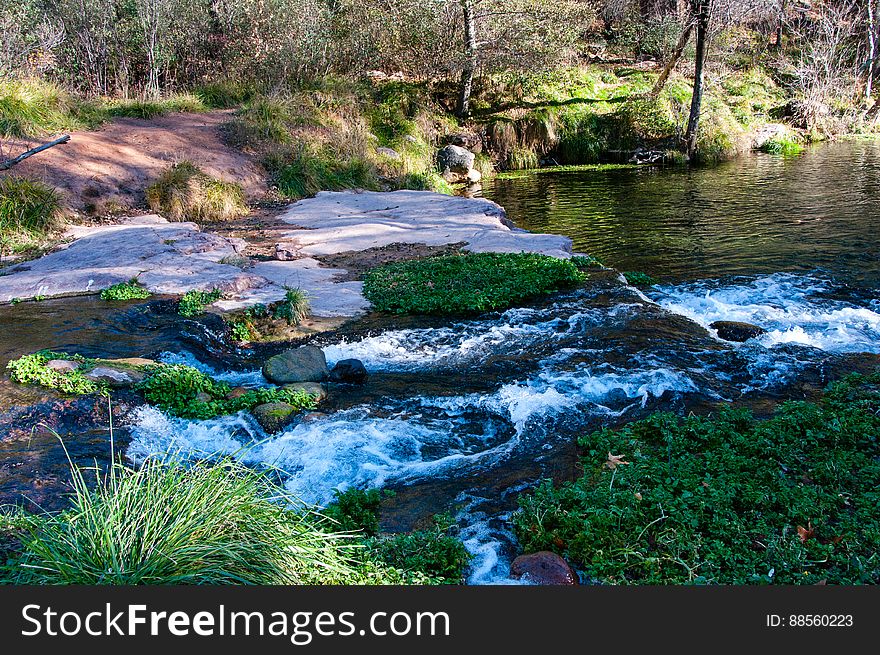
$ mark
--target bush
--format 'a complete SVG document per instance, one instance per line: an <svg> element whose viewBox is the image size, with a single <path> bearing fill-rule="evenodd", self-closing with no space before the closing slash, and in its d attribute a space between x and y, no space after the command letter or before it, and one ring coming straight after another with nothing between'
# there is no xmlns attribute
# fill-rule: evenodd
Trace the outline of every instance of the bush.
<svg viewBox="0 0 880 655"><path fill-rule="evenodd" d="M260 404L282 402L293 405L297 410L314 409L317 405L314 397L302 391L294 391L278 388L267 388L251 389L239 397L227 398L232 389L227 383L217 381L206 374L186 365L161 365L149 368L147 377L136 386L142 392L146 401L174 416L190 419L207 419L251 409Z"/></svg>
<svg viewBox="0 0 880 655"><path fill-rule="evenodd" d="M627 283L638 288L646 288L657 284L657 280L645 273L636 271L626 271L622 273Z"/></svg>
<svg viewBox="0 0 880 655"><path fill-rule="evenodd" d="M203 313L205 306L212 304L221 298L222 292L218 289L214 289L208 292L197 290L191 290L185 293L179 301L178 312L181 316L188 317L196 316Z"/></svg>
<svg viewBox="0 0 880 655"><path fill-rule="evenodd" d="M0 238L3 244L14 249L30 245L33 241L45 238L52 230L58 226L61 213L61 202L59 194L53 189L40 182L21 177L8 176L0 179Z"/></svg>
<svg viewBox="0 0 880 655"><path fill-rule="evenodd" d="M175 221L224 221L244 215L249 212L244 193L240 185L210 177L190 162L183 161L174 165L164 173L146 189L147 202L152 210L158 212Z"/></svg>
<svg viewBox="0 0 880 655"><path fill-rule="evenodd" d="M336 535L317 528L312 515L288 510L278 501L289 501L285 493L265 475L229 460L186 466L149 459L136 471L115 463L92 490L82 469L73 468L72 507L58 514L19 515L3 520L21 543L21 550L7 567L9 581L21 584L307 584L344 582L362 577L350 558L350 548Z"/></svg>
<svg viewBox="0 0 880 655"><path fill-rule="evenodd" d="M391 492L384 492L378 489L361 490L353 488L342 492L334 491L335 498L333 503L324 509L323 514L335 522L335 527L342 531L351 532L362 532L364 536L373 537L379 534L379 516L380 508L383 497L391 495Z"/></svg>
<svg viewBox="0 0 880 655"><path fill-rule="evenodd" d="M90 360L78 355L72 355L67 353L42 350L30 355L26 355L10 361L7 365L12 380L17 383L37 385L58 390L62 393L76 395L93 393L106 390L104 386L85 377L84 373L94 366L94 360ZM79 368L69 371L59 371L48 367L47 363L52 360L68 360L80 363Z"/></svg>
<svg viewBox="0 0 880 655"><path fill-rule="evenodd" d="M880 583L880 520L877 515L880 484L880 372L869 376L851 376L829 387L821 402L785 402L769 420L755 420L748 411L723 407L715 416L682 418L662 412L618 430L601 430L580 439L585 474L575 481L557 486L547 482L520 500L520 510L514 516L515 531L525 552L549 549L567 557L592 578L618 584L672 584L695 583L752 584Z"/></svg>
<svg viewBox="0 0 880 655"><path fill-rule="evenodd" d="M393 263L373 269L366 274L364 282L364 295L378 310L395 313L449 314L507 308L517 303L574 286L585 279L585 275L571 262L544 255L525 253L478 253L465 255L453 255Z"/></svg>
<svg viewBox="0 0 880 655"><path fill-rule="evenodd" d="M119 283L102 290L100 294L101 299L113 301L123 301L148 298L152 295L147 289L140 285L135 279L128 282Z"/></svg>

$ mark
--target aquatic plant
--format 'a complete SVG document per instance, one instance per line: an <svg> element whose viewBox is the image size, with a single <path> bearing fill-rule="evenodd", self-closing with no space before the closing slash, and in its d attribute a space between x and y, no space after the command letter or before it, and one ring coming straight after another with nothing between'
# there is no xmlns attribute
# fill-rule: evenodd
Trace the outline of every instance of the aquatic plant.
<svg viewBox="0 0 880 655"><path fill-rule="evenodd" d="M124 282L116 284L102 290L100 296L102 300L121 301L149 298L152 294L134 279L128 282Z"/></svg>
<svg viewBox="0 0 880 655"><path fill-rule="evenodd" d="M250 389L241 395L230 397L231 387L192 367L176 364L149 367L147 377L136 386L147 402L174 416L190 419L206 419L250 409L259 404L281 402L291 404L297 411L316 408L316 398L303 391L296 391L280 388L266 388Z"/></svg>
<svg viewBox="0 0 880 655"><path fill-rule="evenodd" d="M173 165L146 188L146 198L151 209L175 221L220 221L227 220L247 214L249 210L243 190L239 184L213 178L205 173L191 162L184 161Z"/></svg>
<svg viewBox="0 0 880 655"><path fill-rule="evenodd" d="M507 308L517 303L574 286L585 279L585 275L570 261L532 253L476 253L472 254L444 256L393 263L370 270L364 278L364 294L378 310L395 313L445 314Z"/></svg>
<svg viewBox="0 0 880 655"><path fill-rule="evenodd" d="M214 289L208 292L197 290L190 290L183 295L179 302L178 312L181 316L188 317L192 317L203 313L205 306L212 304L221 298L222 292L218 289Z"/></svg>
<svg viewBox="0 0 880 655"><path fill-rule="evenodd" d="M106 391L106 386L87 378L84 374L93 367L95 362L79 355L43 350L11 360L7 365L12 380L17 383L36 385L54 389L66 394L79 395ZM53 360L60 360L76 362L80 365L73 370L51 368L46 364Z"/></svg>
<svg viewBox="0 0 880 655"><path fill-rule="evenodd" d="M744 584L841 584L876 583L880 578L880 523L876 512L880 482L880 372L867 376L853 375L829 386L821 401L783 403L769 420L757 420L747 410L725 407L707 417L658 413L617 430L602 430L580 438L584 474L575 481L558 485L545 481L534 492L523 495L512 523L524 551L551 550L568 558L590 578L615 584L676 584L699 583Z"/></svg>

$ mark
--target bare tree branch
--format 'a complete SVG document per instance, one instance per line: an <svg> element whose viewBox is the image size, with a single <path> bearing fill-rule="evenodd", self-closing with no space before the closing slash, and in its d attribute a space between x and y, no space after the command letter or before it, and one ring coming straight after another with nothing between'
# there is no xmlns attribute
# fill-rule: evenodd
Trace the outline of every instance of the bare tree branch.
<svg viewBox="0 0 880 655"><path fill-rule="evenodd" d="M67 143L70 139L70 135L64 135L64 136L29 150L17 156L17 157L0 162L0 171L9 169L30 157L57 145Z"/></svg>

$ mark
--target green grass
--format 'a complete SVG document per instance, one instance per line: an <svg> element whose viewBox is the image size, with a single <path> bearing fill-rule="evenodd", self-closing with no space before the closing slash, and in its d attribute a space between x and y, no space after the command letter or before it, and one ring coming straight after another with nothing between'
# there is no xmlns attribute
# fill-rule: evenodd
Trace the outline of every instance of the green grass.
<svg viewBox="0 0 880 655"><path fill-rule="evenodd" d="M12 381L22 384L36 385L58 390L63 393L73 395L87 394L106 391L105 387L85 377L84 373L94 366L94 360L90 360L79 355L72 355L67 353L42 350L30 355L26 355L10 361L7 365ZM68 360L80 363L80 367L74 370L65 372L54 370L45 365L51 360Z"/></svg>
<svg viewBox="0 0 880 655"><path fill-rule="evenodd" d="M72 506L60 513L0 515L0 521L22 546L6 568L6 580L19 584L61 585L226 584L305 584L338 583L361 578L344 537L316 528L317 519L306 511L290 511L284 504L294 502L264 473L257 472L227 459L211 464L182 465L150 459L134 470L115 463L106 474L72 467L73 486Z"/></svg>
<svg viewBox="0 0 880 655"><path fill-rule="evenodd" d="M208 292L197 290L191 290L185 293L179 301L178 310L179 315L186 317L193 317L204 313L205 307L219 300L222 296L222 292L218 289L214 289Z"/></svg>
<svg viewBox="0 0 880 655"><path fill-rule="evenodd" d="M548 549L565 556L590 578L614 584L676 584L699 583L740 584L855 584L880 582L880 404L880 372L868 376L854 375L829 386L820 402L785 402L770 419L756 420L748 411L726 407L707 417L659 413L618 430L601 430L581 438L583 475L575 481L555 486L548 481L520 499L520 509L512 521L524 552Z"/></svg>
<svg viewBox="0 0 880 655"><path fill-rule="evenodd" d="M373 269L366 274L364 281L364 294L377 310L394 313L449 314L508 308L520 302L575 286L586 278L572 262L538 254L477 253L464 255L453 255L394 263Z"/></svg>
<svg viewBox="0 0 880 655"><path fill-rule="evenodd" d="M55 190L41 182L22 177L8 176L0 178L0 244L4 249L16 251L39 244L49 236L51 232L59 226L61 221L61 197Z"/></svg>
<svg viewBox="0 0 880 655"><path fill-rule="evenodd" d="M139 299L145 299L151 297L151 293L134 279L130 281L116 284L101 291L100 296L102 300L119 301L123 301Z"/></svg>
<svg viewBox="0 0 880 655"><path fill-rule="evenodd" d="M336 191L356 188L377 190L376 174L372 165L366 158L358 157L347 159L340 158L325 148L316 148L304 145L285 151L277 165L274 180L280 194L287 199L294 200L312 196L323 190Z"/></svg>
<svg viewBox="0 0 880 655"><path fill-rule="evenodd" d="M150 119L170 113L196 113L208 111L210 107L198 95L185 93L172 95L154 100L136 99L117 99L108 101L102 108L107 117L123 117L145 119Z"/></svg>
<svg viewBox="0 0 880 655"><path fill-rule="evenodd" d="M314 397L302 391L294 391L278 388L262 388L249 390L243 395L233 398L226 398L232 389L228 384L215 380L208 375L194 368L183 365L159 365L148 369L148 376L135 387L141 392L147 402L174 416L190 419L206 419L250 409L260 404L278 402L283 402L294 406L297 411L316 408L316 401Z"/></svg>
<svg viewBox="0 0 880 655"><path fill-rule="evenodd" d="M285 298L273 307L273 318L285 320L288 325L298 325L308 316L310 309L310 302L307 293L301 289L297 288L286 288Z"/></svg>
<svg viewBox="0 0 880 655"><path fill-rule="evenodd" d="M799 154L805 149L798 141L791 137L783 135L774 137L765 142L759 150L771 154L786 156L791 156Z"/></svg>
<svg viewBox="0 0 880 655"><path fill-rule="evenodd" d="M243 190L239 184L212 178L190 162L184 161L173 165L146 189L146 198L151 209L174 221L214 222L227 220L248 214L249 210Z"/></svg>

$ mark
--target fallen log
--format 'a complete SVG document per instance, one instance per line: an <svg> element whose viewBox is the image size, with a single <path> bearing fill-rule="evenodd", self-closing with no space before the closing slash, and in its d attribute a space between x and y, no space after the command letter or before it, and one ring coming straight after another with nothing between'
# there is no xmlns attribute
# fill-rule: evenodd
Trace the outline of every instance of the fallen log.
<svg viewBox="0 0 880 655"><path fill-rule="evenodd" d="M70 135L65 135L48 143L43 144L27 151L17 156L17 157L0 162L0 171L7 170L11 168L15 165L34 155L57 145L67 143L70 139Z"/></svg>

